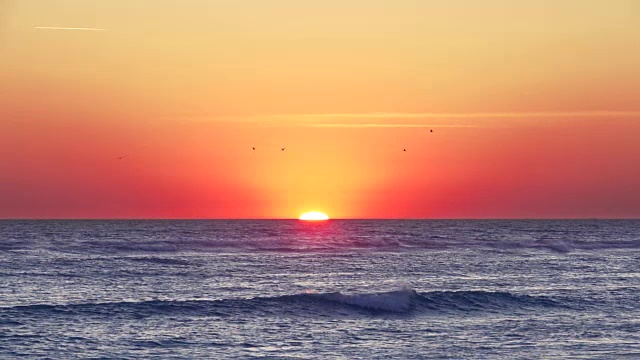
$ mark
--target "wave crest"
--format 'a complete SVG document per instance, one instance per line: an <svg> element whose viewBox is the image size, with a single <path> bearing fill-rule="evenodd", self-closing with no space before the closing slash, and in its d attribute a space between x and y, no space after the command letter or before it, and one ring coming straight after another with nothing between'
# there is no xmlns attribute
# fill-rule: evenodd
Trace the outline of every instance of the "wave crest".
<svg viewBox="0 0 640 360"><path fill-rule="evenodd" d="M350 306L377 311L400 312L398 313L409 311L414 305L419 296L414 290L406 289L396 291L383 293L371 293L346 295L338 292L337 293L319 294L317 296L324 300Z"/></svg>
<svg viewBox="0 0 640 360"><path fill-rule="evenodd" d="M231 316L240 313L251 313L266 315L278 314L283 315L301 316L365 314L417 314L463 312L507 312L515 310L527 310L552 307L564 307L559 302L543 297L524 295L517 295L506 292L474 291L442 291L419 293L411 289L405 289L389 292L353 294L331 293L286 295L274 297L258 297L246 299L200 300L175 301L155 300L136 302L93 303L81 304L55 305L34 305L0 308L0 314L4 312L17 312L25 314L75 315L73 314L144 317L156 315L181 313L186 315Z"/></svg>

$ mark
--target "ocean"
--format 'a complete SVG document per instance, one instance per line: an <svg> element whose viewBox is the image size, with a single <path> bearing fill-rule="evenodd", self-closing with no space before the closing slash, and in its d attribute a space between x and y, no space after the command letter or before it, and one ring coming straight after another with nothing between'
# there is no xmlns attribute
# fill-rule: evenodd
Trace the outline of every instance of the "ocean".
<svg viewBox="0 0 640 360"><path fill-rule="evenodd" d="M640 220L332 220L325 222L304 222L296 220L90 221L24 221L0 220L0 359L14 358L227 359L269 358L274 359L613 359L640 358Z"/></svg>

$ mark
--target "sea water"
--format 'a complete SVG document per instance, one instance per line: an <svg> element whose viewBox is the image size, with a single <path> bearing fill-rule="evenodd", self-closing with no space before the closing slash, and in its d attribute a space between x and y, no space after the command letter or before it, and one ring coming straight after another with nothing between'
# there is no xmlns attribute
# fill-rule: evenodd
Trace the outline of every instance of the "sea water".
<svg viewBox="0 0 640 360"><path fill-rule="evenodd" d="M384 359L423 359L640 358L640 221L583 221L333 220L325 222L303 222L295 220L235 221L206 220L198 221L0 221L0 359L19 357L64 359L83 358L191 358Z"/></svg>

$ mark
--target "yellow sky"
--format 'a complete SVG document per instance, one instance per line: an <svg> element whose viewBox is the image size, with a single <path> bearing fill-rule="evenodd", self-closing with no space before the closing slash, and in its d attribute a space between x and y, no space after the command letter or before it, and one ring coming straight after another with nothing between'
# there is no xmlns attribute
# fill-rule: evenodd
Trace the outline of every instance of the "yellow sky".
<svg viewBox="0 0 640 360"><path fill-rule="evenodd" d="M640 5L637 1L423 1L295 1L115 0L103 1L71 0L49 1L22 0L9 2L4 48L9 55L3 59L4 74L23 70L26 79L46 76L51 82L61 78L86 86L101 86L104 93L126 91L160 111L191 115L351 112L389 111L394 112L446 112L576 110L636 110L637 97L628 95L639 83L640 45L638 41ZM110 29L101 33L74 31L33 31L35 26L88 27ZM169 100L162 109L157 109L156 100Z"/></svg>
<svg viewBox="0 0 640 360"><path fill-rule="evenodd" d="M464 0L339 0L310 1L290 0L0 0L0 141L0 162L6 172L0 183L25 210L0 206L0 216L43 216L296 217L299 211L317 207L344 217L533 216L578 216L584 207L579 194L601 191L625 204L609 212L605 200L594 201L588 214L640 215L640 207L618 190L640 182L640 174L628 166L640 155L634 144L640 113L640 2L633 0L486 1ZM101 158L120 152L137 153L137 171L118 175L128 194L147 187L153 196L130 199L121 190L100 182L101 176L82 175L77 160L62 161L59 175L48 156L52 151L71 156L89 147ZM121 194L100 210L81 200L59 209L42 200L56 191L66 193L80 182L87 186L83 199L97 192ZM596 145L608 154L602 161L616 177L597 180L583 189L574 182L598 170L584 159ZM552 193L577 192L573 197L535 205L505 191L511 184L521 193L541 186ZM467 200L490 191L507 199L493 210L481 212L485 199ZM423 151L400 158L384 151L406 147ZM518 150L534 169L504 155ZM565 168L564 160L576 167L568 176L545 166ZM613 136L602 142L597 136L604 126L614 129ZM439 136L425 142L422 131L434 128ZM256 154L242 152L253 145L273 151ZM293 151L288 158L277 152L282 145ZM174 194L164 202L150 199L166 193ZM449 200L452 193L468 195L458 202ZM112 167L91 170L114 176ZM541 131L550 136L528 144ZM15 193L36 193L26 201ZM156 210L169 202L174 210ZM533 183L526 171L542 178ZM571 204L556 213L558 203ZM521 174L510 180L501 175ZM425 197L435 205L424 207ZM390 211L379 210L388 202ZM468 182L469 177L487 181Z"/></svg>

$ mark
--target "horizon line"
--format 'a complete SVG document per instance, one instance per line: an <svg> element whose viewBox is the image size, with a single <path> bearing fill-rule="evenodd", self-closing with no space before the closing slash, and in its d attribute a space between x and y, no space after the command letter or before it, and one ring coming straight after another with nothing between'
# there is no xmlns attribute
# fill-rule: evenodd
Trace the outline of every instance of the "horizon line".
<svg viewBox="0 0 640 360"><path fill-rule="evenodd" d="M117 218L112 218L0 218L0 221L276 221L289 220L304 221L297 218L203 218ZM436 221L443 220L484 220L488 221L503 220L597 220L640 220L640 217L512 217L449 217L417 218L408 217L406 218L331 218L321 221L326 221L337 220L341 221L345 220L349 221L354 220L421 220L428 221L432 220Z"/></svg>

